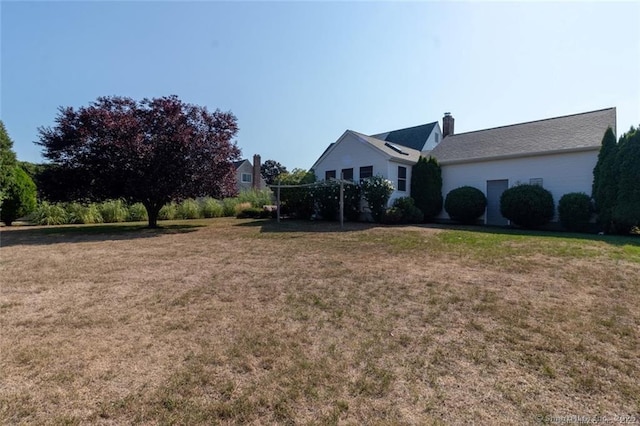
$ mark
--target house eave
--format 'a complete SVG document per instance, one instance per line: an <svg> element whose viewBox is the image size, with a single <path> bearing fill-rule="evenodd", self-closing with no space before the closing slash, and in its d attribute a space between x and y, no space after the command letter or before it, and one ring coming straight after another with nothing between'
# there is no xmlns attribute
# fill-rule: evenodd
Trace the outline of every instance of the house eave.
<svg viewBox="0 0 640 426"><path fill-rule="evenodd" d="M503 155L498 155L483 157L468 158L466 159L438 160L440 165L452 165L474 163L492 161L534 157L551 155L595 151L599 151L601 146L588 146L586 147L580 147L548 151L540 151L534 152Z"/></svg>

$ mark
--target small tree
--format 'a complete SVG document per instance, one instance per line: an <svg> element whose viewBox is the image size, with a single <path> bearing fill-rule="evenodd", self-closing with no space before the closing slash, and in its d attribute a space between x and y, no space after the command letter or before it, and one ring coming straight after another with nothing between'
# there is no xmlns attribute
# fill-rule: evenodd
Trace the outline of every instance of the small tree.
<svg viewBox="0 0 640 426"><path fill-rule="evenodd" d="M273 160L266 160L261 166L261 174L267 184L270 185L276 183L278 176L284 173L287 173L287 168L280 164L280 163Z"/></svg>
<svg viewBox="0 0 640 426"><path fill-rule="evenodd" d="M2 206L2 202L9 184L10 179L13 179L14 172L14 168L16 165L16 156L13 150L13 142L10 138L2 121L0 119L0 206Z"/></svg>
<svg viewBox="0 0 640 426"><path fill-rule="evenodd" d="M632 127L629 131L622 136L620 140L617 161L619 165L618 178L618 186L616 202L612 210L612 216L617 232L626 234L630 232L633 227L640 226L640 131Z"/></svg>
<svg viewBox="0 0 640 426"><path fill-rule="evenodd" d="M588 229L593 210L590 197L584 193L567 193L560 198L558 205L559 218L563 227L570 231L577 232L583 232Z"/></svg>
<svg viewBox="0 0 640 426"><path fill-rule="evenodd" d="M33 181L25 171L20 166L14 166L11 174L8 179L8 183L6 187L5 198L0 211L1 220L9 227L15 220L32 212L36 206L36 187Z"/></svg>
<svg viewBox="0 0 640 426"><path fill-rule="evenodd" d="M414 200L415 206L423 212L425 221L432 219L440 213L443 206L441 169L436 159L432 157L426 158L421 156L416 164L412 167L411 188L411 196Z"/></svg>
<svg viewBox="0 0 640 426"><path fill-rule="evenodd" d="M617 200L619 172L618 160L618 146L612 129L608 128L604 135L597 162L593 172L592 196L595 202L596 211L598 215L597 220L601 228L607 232L613 231L613 210L616 204Z"/></svg>
<svg viewBox="0 0 640 426"><path fill-rule="evenodd" d="M388 180L381 176L373 176L373 177L366 179L362 182L362 191L364 198L367 202L373 218L374 222L381 222L384 216L389 199L394 190L393 184Z"/></svg>
<svg viewBox="0 0 640 426"><path fill-rule="evenodd" d="M553 218L554 212L554 203L552 195L549 191L538 185L528 185L523 184L508 189L504 191L500 199L500 208L501 214L515 224L527 228L533 228L541 226L547 223Z"/></svg>
<svg viewBox="0 0 640 426"><path fill-rule="evenodd" d="M74 108L60 108L55 128L40 128L40 144L44 149L44 156L56 166L48 171L67 189L65 195L97 200L124 198L128 202L140 202L147 208L149 227L156 227L160 209L168 202L209 195L219 197L235 193L235 170L231 161L239 158L239 150L232 140L238 130L236 117L229 112L210 112L205 108L184 103L174 96L138 101L123 97L100 97L88 107Z"/></svg>
<svg viewBox="0 0 640 426"><path fill-rule="evenodd" d="M444 207L446 211L453 220L463 223L472 223L485 212L487 201L483 192L476 188L468 186L462 186L451 191L447 194Z"/></svg>

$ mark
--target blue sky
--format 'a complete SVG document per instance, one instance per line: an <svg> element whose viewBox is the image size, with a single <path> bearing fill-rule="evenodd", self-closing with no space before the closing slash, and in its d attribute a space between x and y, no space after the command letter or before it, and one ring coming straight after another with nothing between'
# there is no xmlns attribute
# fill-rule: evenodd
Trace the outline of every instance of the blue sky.
<svg viewBox="0 0 640 426"><path fill-rule="evenodd" d="M542 3L470 2L86 2L17 2L3 0L0 4L1 44L0 113L21 161L41 162L37 127L53 125L58 106L83 106L103 95L121 95L139 99L174 94L187 102L235 113L241 128L236 141L247 159L256 152L287 167L309 169L330 142L334 141L347 129L372 134L441 120L444 111L453 113L457 133L617 106L618 134L640 123L640 3L580 2Z"/></svg>

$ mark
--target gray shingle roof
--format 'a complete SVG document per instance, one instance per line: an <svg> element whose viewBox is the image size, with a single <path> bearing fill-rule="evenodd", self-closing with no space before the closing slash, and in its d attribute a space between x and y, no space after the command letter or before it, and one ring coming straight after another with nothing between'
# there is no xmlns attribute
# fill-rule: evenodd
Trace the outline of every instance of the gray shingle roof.
<svg viewBox="0 0 640 426"><path fill-rule="evenodd" d="M376 134L371 136L397 145L401 145L418 151L422 150L429 136L438 122L434 122L426 124L392 131L385 133Z"/></svg>
<svg viewBox="0 0 640 426"><path fill-rule="evenodd" d="M563 151L598 149L607 128L611 126L615 133L616 119L616 108L609 108L601 110L541 120L447 136L435 148L431 153L440 163L462 162L483 160L503 157L505 158Z"/></svg>
<svg viewBox="0 0 640 426"><path fill-rule="evenodd" d="M348 131L351 132L375 147L397 161L410 163L412 164L417 162L420 155L420 151L415 149L387 142L384 140L369 136L350 130Z"/></svg>

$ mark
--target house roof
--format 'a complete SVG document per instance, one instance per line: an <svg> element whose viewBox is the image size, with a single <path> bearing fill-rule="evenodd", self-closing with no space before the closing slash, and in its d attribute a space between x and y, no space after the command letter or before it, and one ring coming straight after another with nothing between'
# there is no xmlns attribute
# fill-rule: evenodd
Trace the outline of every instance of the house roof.
<svg viewBox="0 0 640 426"><path fill-rule="evenodd" d="M442 164L460 162L481 161L483 160L555 153L565 151L598 150L607 127L612 127L615 133L616 119L616 108L608 108L600 110L511 125L447 136L430 153Z"/></svg>
<svg viewBox="0 0 640 426"><path fill-rule="evenodd" d="M248 162L250 166L251 164L248 159L241 159L243 160L233 161L233 164L236 170L245 162Z"/></svg>
<svg viewBox="0 0 640 426"><path fill-rule="evenodd" d="M389 132L372 135L372 137L386 141L396 145L400 145L420 151L424 146L428 138L438 122L434 122L426 124L392 131Z"/></svg>
<svg viewBox="0 0 640 426"><path fill-rule="evenodd" d="M362 134L351 130L347 130L379 150L393 159L397 161L411 163L416 163L420 156L420 151L412 148L380 139Z"/></svg>

